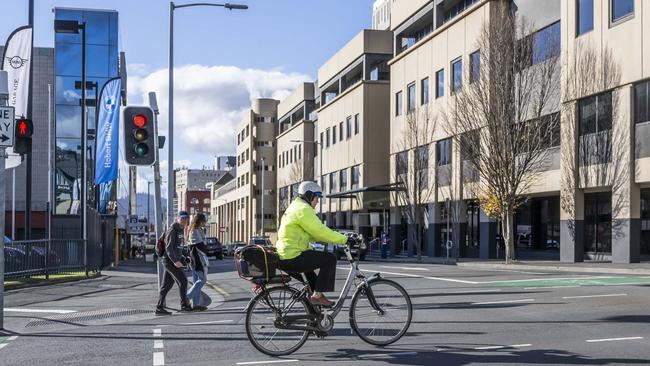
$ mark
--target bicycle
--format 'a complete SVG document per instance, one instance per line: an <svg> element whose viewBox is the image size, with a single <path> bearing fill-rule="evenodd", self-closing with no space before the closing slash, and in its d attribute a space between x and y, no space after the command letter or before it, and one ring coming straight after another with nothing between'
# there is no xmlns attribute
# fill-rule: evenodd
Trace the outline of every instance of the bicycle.
<svg viewBox="0 0 650 366"><path fill-rule="evenodd" d="M341 310L354 283L356 289L351 300L349 312L349 320L351 328L363 341L376 346L386 346L398 341L408 330L412 317L412 303L406 290L396 282L381 277L379 272L367 278L359 269L358 262L351 254L350 247L345 247L345 253L351 268L344 286L334 306L330 309L312 305L309 300L311 291L303 274L302 289L290 286L291 277L283 274L269 279L261 278L251 280L260 286L260 291L250 301L244 310L246 314L245 326L248 339L257 350L271 356L282 356L290 354L300 349L312 334L323 339L334 326L334 320Z"/></svg>

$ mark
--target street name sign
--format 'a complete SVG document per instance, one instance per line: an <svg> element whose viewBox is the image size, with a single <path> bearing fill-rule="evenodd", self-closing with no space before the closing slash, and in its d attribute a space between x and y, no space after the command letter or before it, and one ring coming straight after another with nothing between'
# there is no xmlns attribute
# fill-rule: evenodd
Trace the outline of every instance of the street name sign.
<svg viewBox="0 0 650 366"><path fill-rule="evenodd" d="M0 147L10 147L14 146L14 128L15 118L14 107L4 106L0 106Z"/></svg>

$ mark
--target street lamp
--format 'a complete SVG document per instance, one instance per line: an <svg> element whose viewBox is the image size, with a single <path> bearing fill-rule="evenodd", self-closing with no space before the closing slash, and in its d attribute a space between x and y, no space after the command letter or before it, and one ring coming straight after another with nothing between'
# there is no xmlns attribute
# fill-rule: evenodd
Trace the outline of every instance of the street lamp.
<svg viewBox="0 0 650 366"><path fill-rule="evenodd" d="M168 149L168 189L167 194L168 200L173 199L174 185L173 148L173 69L174 65L173 48L174 41L173 32L173 20L174 10L180 8L200 6L206 6L223 7L229 10L244 10L249 9L247 5L232 4L228 3L223 4L211 3L195 3L176 5L171 0L170 4L169 19L169 66L168 64L169 80L168 131L169 146ZM171 209L172 205L171 206L168 201L167 212L168 222L171 223L174 218L174 214Z"/></svg>
<svg viewBox="0 0 650 366"><path fill-rule="evenodd" d="M321 143L317 141L297 140L290 140L290 142L299 143L313 143L315 149L320 148L321 144ZM322 171L323 169L322 159L323 157L323 152L321 151L320 150L319 157L320 155L319 162L319 176L322 181L323 177ZM321 197L320 200L319 204L319 208L321 216L321 220L323 220L323 197Z"/></svg>
<svg viewBox="0 0 650 366"><path fill-rule="evenodd" d="M81 212L80 217L81 235L83 240L86 240L87 235L86 226L86 197L87 193L86 170L86 150L87 126L85 121L86 107L86 23L72 20L55 20L54 27L55 33L74 34L78 34L81 32L82 41L81 70L82 77L81 86L82 93L81 100L81 146L82 164L80 180L81 184L79 186L82 191L80 195L80 202Z"/></svg>

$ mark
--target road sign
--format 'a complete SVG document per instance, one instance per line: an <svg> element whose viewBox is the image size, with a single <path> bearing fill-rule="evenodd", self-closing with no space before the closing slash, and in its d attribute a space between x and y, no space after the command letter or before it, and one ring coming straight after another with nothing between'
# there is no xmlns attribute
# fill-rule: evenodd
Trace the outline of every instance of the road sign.
<svg viewBox="0 0 650 366"><path fill-rule="evenodd" d="M9 147L14 146L14 128L15 116L14 107L4 106L0 106L0 147Z"/></svg>
<svg viewBox="0 0 650 366"><path fill-rule="evenodd" d="M148 223L139 222L138 216L136 215L131 215L128 217L127 224L127 234L134 235L145 234Z"/></svg>

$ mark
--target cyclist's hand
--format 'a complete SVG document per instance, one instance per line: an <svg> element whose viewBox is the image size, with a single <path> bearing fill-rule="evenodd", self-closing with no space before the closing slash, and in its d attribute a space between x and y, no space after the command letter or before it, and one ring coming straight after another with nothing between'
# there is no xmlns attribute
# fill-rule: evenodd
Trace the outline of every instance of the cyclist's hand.
<svg viewBox="0 0 650 366"><path fill-rule="evenodd" d="M182 263L183 262L178 261L173 264L178 268L182 268L184 267Z"/></svg>
<svg viewBox="0 0 650 366"><path fill-rule="evenodd" d="M357 244L357 239L352 236L348 236L347 242L347 246L350 247L351 247Z"/></svg>

